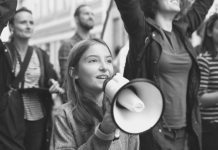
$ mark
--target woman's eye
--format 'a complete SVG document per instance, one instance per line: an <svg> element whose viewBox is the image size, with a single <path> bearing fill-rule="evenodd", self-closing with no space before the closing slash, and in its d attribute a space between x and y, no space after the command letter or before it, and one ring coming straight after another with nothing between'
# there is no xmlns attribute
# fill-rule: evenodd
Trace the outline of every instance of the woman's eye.
<svg viewBox="0 0 218 150"><path fill-rule="evenodd" d="M110 59L106 61L109 63L112 63L112 60Z"/></svg>
<svg viewBox="0 0 218 150"><path fill-rule="evenodd" d="M91 59L93 60L89 60L89 63L96 62L98 61L95 59Z"/></svg>

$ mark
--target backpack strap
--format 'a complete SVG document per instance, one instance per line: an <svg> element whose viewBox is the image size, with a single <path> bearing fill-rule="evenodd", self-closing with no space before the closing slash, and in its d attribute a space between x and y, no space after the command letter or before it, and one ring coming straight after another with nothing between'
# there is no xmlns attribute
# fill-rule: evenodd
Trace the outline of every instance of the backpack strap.
<svg viewBox="0 0 218 150"><path fill-rule="evenodd" d="M3 43L6 49L5 48L5 53L4 53L7 59L10 69L11 70L13 75L14 75L13 72L14 72L13 59L12 53L9 47L8 43Z"/></svg>
<svg viewBox="0 0 218 150"><path fill-rule="evenodd" d="M29 46L27 50L26 56L25 57L23 63L19 64L21 65L21 68L18 74L14 80L11 85L11 87L16 89L17 87L18 89L18 85L21 80L22 82L23 77L24 79L24 74L30 61L33 51L33 47Z"/></svg>

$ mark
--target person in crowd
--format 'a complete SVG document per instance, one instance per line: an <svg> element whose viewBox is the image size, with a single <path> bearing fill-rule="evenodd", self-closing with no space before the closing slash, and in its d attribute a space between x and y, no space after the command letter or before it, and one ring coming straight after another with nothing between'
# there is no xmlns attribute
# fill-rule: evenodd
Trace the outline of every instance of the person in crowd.
<svg viewBox="0 0 218 150"><path fill-rule="evenodd" d="M199 107L198 91L200 79L200 72L197 60L197 55L189 40L190 35L194 32L203 21L209 9L213 3L213 0L195 0L185 16L181 15L175 19L185 6L187 0L115 0L126 29L129 35L130 48L127 58L124 72L124 76L130 80L136 78L145 78L154 82L161 90L164 96L165 104L163 115L158 123L150 130L140 135L140 150L184 150L187 137L194 147L192 150L201 150L201 121Z"/></svg>
<svg viewBox="0 0 218 150"><path fill-rule="evenodd" d="M2 120L4 111L3 104L4 103L3 100L4 94L9 90L7 84L7 82L10 80L5 80L5 76L7 76L11 71L7 66L7 60L4 55L6 47L4 45L0 37L0 122ZM7 24L10 19L14 16L16 10L17 4L17 0L9 0L5 1L1 1L0 4L0 35L1 35L4 28ZM10 149L8 148L19 150L23 150L23 147L20 148L20 145L22 145L22 142L16 142L19 140L20 136L17 136L12 139L9 138L10 136L4 134L8 132L7 131L5 132L4 133L5 129L2 125L2 122L1 123L0 130L0 149Z"/></svg>
<svg viewBox="0 0 218 150"><path fill-rule="evenodd" d="M94 25L94 16L92 8L89 5L83 4L76 8L74 15L75 22L77 26L77 28L73 37L67 40L63 41L63 42L59 50L59 61L60 67L61 83L63 83L65 77L66 67L66 62L70 51L75 44L82 40L92 37L91 33L90 35L90 30L93 29Z"/></svg>
<svg viewBox="0 0 218 150"><path fill-rule="evenodd" d="M202 144L203 150L217 150L218 148L218 141L217 143L218 135L218 81L218 73L217 75L218 67L218 14L213 14L209 19L206 24L205 30L205 34L204 34L202 43L200 48L201 52L200 57L199 55L198 60L201 72L201 78L199 94L201 106L202 126Z"/></svg>
<svg viewBox="0 0 218 150"><path fill-rule="evenodd" d="M16 11L15 14L9 22L9 28L11 32L11 38L10 42L5 43L6 50L4 51L9 51L11 55L10 56L13 63L11 71L8 63L0 62L3 70L4 74L2 80L4 80L3 84L0 86L4 88L3 93L1 89L1 96L8 91L10 82L13 78L13 76L17 76L20 70L21 66L28 51L33 50L31 57L30 55L30 60L24 75L22 82L19 83L19 89L24 89L37 88L35 89L43 88L47 88L50 93L55 92L63 92L63 89L60 88L58 82L54 80L55 75L53 74L54 72L52 69L53 67L49 61L47 53L39 48L31 46L30 47L28 43L33 33L34 23L31 11L23 7ZM46 126L48 130L48 121L50 117L52 102L50 94L39 94L37 90L25 91L27 92L22 93L24 108L25 130L24 137L23 142L25 149L30 150L45 150L47 149L41 145L46 145L46 137L45 139L46 131ZM47 142L50 140L47 136ZM3 55L2 57L7 57Z"/></svg>
<svg viewBox="0 0 218 150"><path fill-rule="evenodd" d="M110 111L110 100L105 95L103 91L103 83L105 79L110 77L113 75L112 54L105 42L99 39L93 38L78 42L70 52L67 62L67 69L65 82L65 86L68 102L60 107L55 117L54 128L54 134L53 141L55 150L70 150L68 149L75 150L77 149L84 150L139 150L139 139L137 135L131 135L121 132L118 140L114 140L116 126L112 119Z"/></svg>

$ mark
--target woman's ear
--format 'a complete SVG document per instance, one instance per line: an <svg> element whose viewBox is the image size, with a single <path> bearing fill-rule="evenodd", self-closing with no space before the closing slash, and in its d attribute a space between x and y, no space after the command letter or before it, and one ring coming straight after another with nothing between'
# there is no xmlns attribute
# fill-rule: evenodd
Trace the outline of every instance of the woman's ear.
<svg viewBox="0 0 218 150"><path fill-rule="evenodd" d="M73 78L78 79L79 77L76 73L75 69L73 68L75 67L70 67L69 71L69 75Z"/></svg>
<svg viewBox="0 0 218 150"><path fill-rule="evenodd" d="M12 24L9 24L9 30L11 33L12 35L14 31L14 28Z"/></svg>
<svg viewBox="0 0 218 150"><path fill-rule="evenodd" d="M79 19L78 16L75 16L74 19L77 25L79 23Z"/></svg>

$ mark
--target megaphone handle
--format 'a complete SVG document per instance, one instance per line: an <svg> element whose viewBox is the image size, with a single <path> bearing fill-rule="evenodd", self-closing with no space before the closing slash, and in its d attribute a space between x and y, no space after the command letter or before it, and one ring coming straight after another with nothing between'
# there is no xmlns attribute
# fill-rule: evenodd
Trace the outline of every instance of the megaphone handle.
<svg viewBox="0 0 218 150"><path fill-rule="evenodd" d="M121 130L117 129L113 132L115 132L115 136L113 141L118 140L120 136L120 131Z"/></svg>

